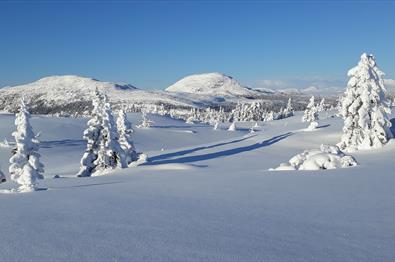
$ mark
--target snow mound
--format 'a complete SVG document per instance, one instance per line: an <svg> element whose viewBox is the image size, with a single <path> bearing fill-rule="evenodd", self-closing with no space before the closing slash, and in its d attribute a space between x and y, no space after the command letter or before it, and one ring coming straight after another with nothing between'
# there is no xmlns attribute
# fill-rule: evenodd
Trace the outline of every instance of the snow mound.
<svg viewBox="0 0 395 262"><path fill-rule="evenodd" d="M356 161L351 155L345 155L337 146L325 145L321 145L320 149L306 150L302 153L295 156L290 159L288 163L283 163L278 167L273 170L320 170L331 169L344 168L358 165Z"/></svg>
<svg viewBox="0 0 395 262"><path fill-rule="evenodd" d="M219 73L208 73L204 74L200 74L188 76L180 80L166 89L166 91L171 92L176 92L209 95L239 96L249 96L254 94L255 92L239 84L236 80L229 76Z"/></svg>

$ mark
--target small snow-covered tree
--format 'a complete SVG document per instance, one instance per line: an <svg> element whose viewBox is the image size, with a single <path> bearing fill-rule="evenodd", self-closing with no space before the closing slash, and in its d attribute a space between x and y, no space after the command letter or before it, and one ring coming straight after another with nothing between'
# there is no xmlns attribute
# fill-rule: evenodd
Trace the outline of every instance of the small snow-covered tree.
<svg viewBox="0 0 395 262"><path fill-rule="evenodd" d="M341 105L341 113L344 120L343 135L339 146L343 149L349 149L353 150L360 149L378 148L387 142L391 136L390 128L391 124L388 116L391 112L389 100L386 97L386 91L382 77L385 74L377 67L375 59L373 55L368 55L363 53L357 66L348 71L348 75L350 78Z"/></svg>
<svg viewBox="0 0 395 262"><path fill-rule="evenodd" d="M320 100L320 103L317 107L318 112L321 112L325 110L325 98L322 98L321 102Z"/></svg>
<svg viewBox="0 0 395 262"><path fill-rule="evenodd" d="M264 121L266 122L273 121L274 119L274 113L275 112L271 111L265 115Z"/></svg>
<svg viewBox="0 0 395 262"><path fill-rule="evenodd" d="M109 169L113 169L117 167L123 168L127 166L126 162L125 153L121 146L119 142L119 136L115 120L114 119L110 103L107 101L107 97L103 95L103 102L102 115L101 119L102 121L101 125L102 127L100 135L100 141L98 153L97 158L94 162L95 166L95 173L98 172L97 174L100 175L102 171Z"/></svg>
<svg viewBox="0 0 395 262"><path fill-rule="evenodd" d="M142 113L142 120L139 125L135 126L138 128L150 128L152 123L154 122L150 120L149 120L147 116L147 114L145 110L143 110Z"/></svg>
<svg viewBox="0 0 395 262"><path fill-rule="evenodd" d="M15 124L17 130L12 134L15 139L16 148L13 149L10 161L9 171L12 179L20 185L17 191L26 192L34 191L37 187L37 180L43 178L44 166L40 161L39 146L40 144L35 135L29 121L30 114L22 98L19 111L16 115Z"/></svg>
<svg viewBox="0 0 395 262"><path fill-rule="evenodd" d="M289 117L294 115L294 110L292 106L292 101L290 97L288 100L288 101L287 105L284 111L284 113L285 117Z"/></svg>
<svg viewBox="0 0 395 262"><path fill-rule="evenodd" d="M84 132L83 137L87 142L87 146L82 158L80 162L81 166L79 171L77 175L79 177L87 177L91 176L94 171L96 167L95 162L98 156L98 149L99 151L101 133L103 128L102 125L102 116L103 100L101 94L96 89L95 97L92 102L93 108L91 115L91 119L87 123L88 127Z"/></svg>
<svg viewBox="0 0 395 262"><path fill-rule="evenodd" d="M138 160L138 155L136 152L132 138L132 136L133 130L132 125L128 120L126 114L123 110L120 110L118 114L117 122L117 126L119 134L119 142L122 149L124 150L126 159L126 163L129 164L134 161Z"/></svg>
<svg viewBox="0 0 395 262"><path fill-rule="evenodd" d="M315 122L317 119L318 121L318 114L317 109L315 105L315 99L313 95L310 99L303 116L302 121L305 122Z"/></svg>
<svg viewBox="0 0 395 262"><path fill-rule="evenodd" d="M234 121L233 121L230 126L229 125L228 131L236 131L236 125Z"/></svg>

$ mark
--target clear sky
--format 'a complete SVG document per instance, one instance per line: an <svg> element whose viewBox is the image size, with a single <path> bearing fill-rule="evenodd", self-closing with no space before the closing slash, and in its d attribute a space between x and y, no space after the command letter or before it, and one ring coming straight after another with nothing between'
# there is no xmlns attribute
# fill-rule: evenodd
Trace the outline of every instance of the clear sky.
<svg viewBox="0 0 395 262"><path fill-rule="evenodd" d="M356 64L362 51L375 54L379 65L389 78L395 78L395 2L389 1L331 1L205 1L201 2L181 1L158 2L154 1L115 1L111 2L93 1L64 1L60 2L40 1L0 1L0 86L25 83L50 75L75 74L108 81L127 82L140 88L153 89L162 89L190 73L220 72L233 76L243 84L258 87L263 84L280 83L275 81L295 81L315 79L338 83L346 79L346 71Z"/></svg>

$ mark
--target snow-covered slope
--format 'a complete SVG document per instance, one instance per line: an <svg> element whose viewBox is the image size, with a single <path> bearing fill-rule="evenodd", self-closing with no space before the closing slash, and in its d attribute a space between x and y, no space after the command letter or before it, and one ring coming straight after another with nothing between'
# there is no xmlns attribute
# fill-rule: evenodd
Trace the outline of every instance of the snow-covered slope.
<svg viewBox="0 0 395 262"><path fill-rule="evenodd" d="M254 134L248 134L249 123L235 132L227 132L225 123L217 131L206 125L191 125L164 117L150 116L155 122L152 129L135 129L134 137L136 148L148 154L152 162L140 167L117 170L108 176L89 178L73 178L79 168L79 161L85 149L85 143L81 138L87 119L59 118L34 116L31 123L36 132L40 131L42 161L46 166L45 180L40 181L40 186L49 190L25 194L0 194L1 225L0 230L0 261L279 261L392 261L395 256L395 199L394 188L395 180L393 158L395 151L395 139L381 149L352 154L360 165L352 168L320 171L267 171L306 149L320 148L321 143L334 144L340 141L343 121L339 118L326 118L326 112L322 113L319 128L313 132L303 132L307 124L301 122L301 114L297 111L296 116L276 121L261 123ZM11 141L14 115L0 115L0 139L6 137ZM8 179L10 148L0 148L0 165ZM129 119L136 124L140 119L140 114L129 114ZM0 184L0 191L14 186L11 182ZM55 175L61 175L60 179L51 179Z"/></svg>
<svg viewBox="0 0 395 262"><path fill-rule="evenodd" d="M241 85L233 78L220 73L207 73L205 74L200 74L188 76L178 81L174 84L167 88L166 91L171 92L178 92L187 93L208 95L217 96L245 96L258 95L254 91L247 88Z"/></svg>

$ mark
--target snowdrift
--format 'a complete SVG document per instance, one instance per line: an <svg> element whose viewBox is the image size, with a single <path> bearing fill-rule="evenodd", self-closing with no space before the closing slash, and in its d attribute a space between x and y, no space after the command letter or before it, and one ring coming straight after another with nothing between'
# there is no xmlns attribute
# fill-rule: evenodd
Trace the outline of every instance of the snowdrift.
<svg viewBox="0 0 395 262"><path fill-rule="evenodd" d="M288 163L283 163L278 167L272 170L321 170L330 169L345 168L358 165L356 161L352 156L344 154L337 146L321 145L320 149L306 150L302 153L295 156L290 159Z"/></svg>

